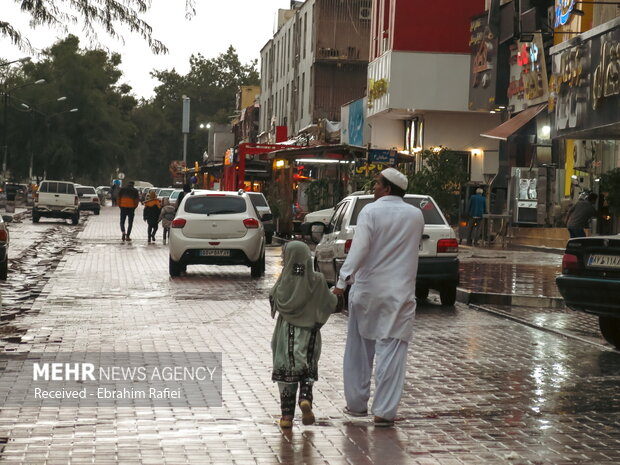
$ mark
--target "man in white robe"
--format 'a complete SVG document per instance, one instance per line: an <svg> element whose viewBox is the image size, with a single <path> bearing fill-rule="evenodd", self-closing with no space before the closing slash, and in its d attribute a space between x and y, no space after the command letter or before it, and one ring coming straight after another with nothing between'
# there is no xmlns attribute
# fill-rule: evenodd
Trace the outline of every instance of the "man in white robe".
<svg viewBox="0 0 620 465"><path fill-rule="evenodd" d="M392 167L382 171L375 182L374 189L375 200L360 211L350 251L340 271L338 282L333 292L341 296L348 285L352 285L349 295L349 313L348 332L344 358L344 388L347 405L344 411L355 416L367 415L374 358L376 362L374 400L371 408L376 426L392 426L402 394L404 384L408 343L412 336L416 305L415 290L419 246L424 227L424 219L421 210L407 203L403 199L408 183L406 176Z"/></svg>

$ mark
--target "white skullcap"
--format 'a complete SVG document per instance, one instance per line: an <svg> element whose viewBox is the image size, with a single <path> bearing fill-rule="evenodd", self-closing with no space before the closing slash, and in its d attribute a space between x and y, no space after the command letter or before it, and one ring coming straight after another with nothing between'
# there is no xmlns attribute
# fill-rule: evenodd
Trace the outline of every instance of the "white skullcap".
<svg viewBox="0 0 620 465"><path fill-rule="evenodd" d="M477 188L476 191L477 194L482 194L484 192L482 188Z"/></svg>
<svg viewBox="0 0 620 465"><path fill-rule="evenodd" d="M406 191L408 184L408 180L406 176L402 173L394 168L388 168L383 170L380 174L386 179L396 186Z"/></svg>

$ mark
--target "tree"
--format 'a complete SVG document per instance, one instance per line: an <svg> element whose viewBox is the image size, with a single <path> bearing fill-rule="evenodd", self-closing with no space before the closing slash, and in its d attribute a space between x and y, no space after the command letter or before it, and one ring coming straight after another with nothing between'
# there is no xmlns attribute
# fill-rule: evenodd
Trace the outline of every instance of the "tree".
<svg viewBox="0 0 620 465"><path fill-rule="evenodd" d="M423 168L409 178L408 193L427 194L433 197L451 224L455 222L458 217L461 186L468 181L468 176L459 154L447 149L437 152L426 150L422 152Z"/></svg>
<svg viewBox="0 0 620 465"><path fill-rule="evenodd" d="M152 37L152 28L140 17L151 8L151 0L60 0L32 1L14 0L20 7L22 13L30 17L31 24L35 26L46 25L65 33L69 33L69 25L79 24L80 29L90 37L96 38L95 25L101 25L106 33L115 38L123 39L117 32L117 27L123 25L129 28L131 32L137 33L145 39L154 53L167 53L167 49L164 44ZM8 37L12 43L25 50L32 49L29 40L11 24L0 19L0 36ZM191 16L195 15L194 0L185 0L186 16Z"/></svg>
<svg viewBox="0 0 620 465"><path fill-rule="evenodd" d="M10 136L9 145L10 168L16 178L26 178L29 163L24 162L27 148L34 148L34 174L39 177L46 173L49 178L71 179L88 184L105 184L117 168L124 169L129 152L129 142L136 130L131 115L137 103L134 97L127 95L127 87L116 87L122 74L118 67L121 55L108 53L102 50L81 50L77 36L69 36L43 52L40 62L24 64L22 80L26 82L44 78L47 84L25 87L11 95L11 106L8 119ZM25 115L20 113L19 102L27 103L35 112ZM62 103L55 100L62 96L67 98ZM75 114L67 111L73 108L79 109Z"/></svg>

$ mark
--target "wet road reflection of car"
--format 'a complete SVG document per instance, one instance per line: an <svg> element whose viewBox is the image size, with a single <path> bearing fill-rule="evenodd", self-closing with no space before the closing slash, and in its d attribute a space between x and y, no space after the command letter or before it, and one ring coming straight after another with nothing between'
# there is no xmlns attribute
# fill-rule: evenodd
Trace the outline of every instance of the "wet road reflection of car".
<svg viewBox="0 0 620 465"><path fill-rule="evenodd" d="M0 280L6 280L8 275L8 259L9 237L9 233L8 228L6 224L12 221L12 217L9 215L2 215L0 218Z"/></svg>
<svg viewBox="0 0 620 465"><path fill-rule="evenodd" d="M614 235L571 239L567 245L562 263L562 274L555 279L559 290L569 308L593 314L599 316L599 324L603 337L611 344L620 350L620 235Z"/></svg>

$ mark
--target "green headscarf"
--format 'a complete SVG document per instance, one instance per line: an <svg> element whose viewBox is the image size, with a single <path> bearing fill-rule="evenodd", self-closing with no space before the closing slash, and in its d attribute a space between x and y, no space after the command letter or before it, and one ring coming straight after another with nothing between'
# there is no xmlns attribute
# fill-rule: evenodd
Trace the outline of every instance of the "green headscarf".
<svg viewBox="0 0 620 465"><path fill-rule="evenodd" d="M313 328L316 324L323 325L336 308L338 299L328 288L323 274L314 271L310 250L305 243L298 241L293 241L287 244L284 254L284 266L280 276L270 292L270 299L272 303L272 317L278 311L285 321L294 326L306 328Z"/></svg>

